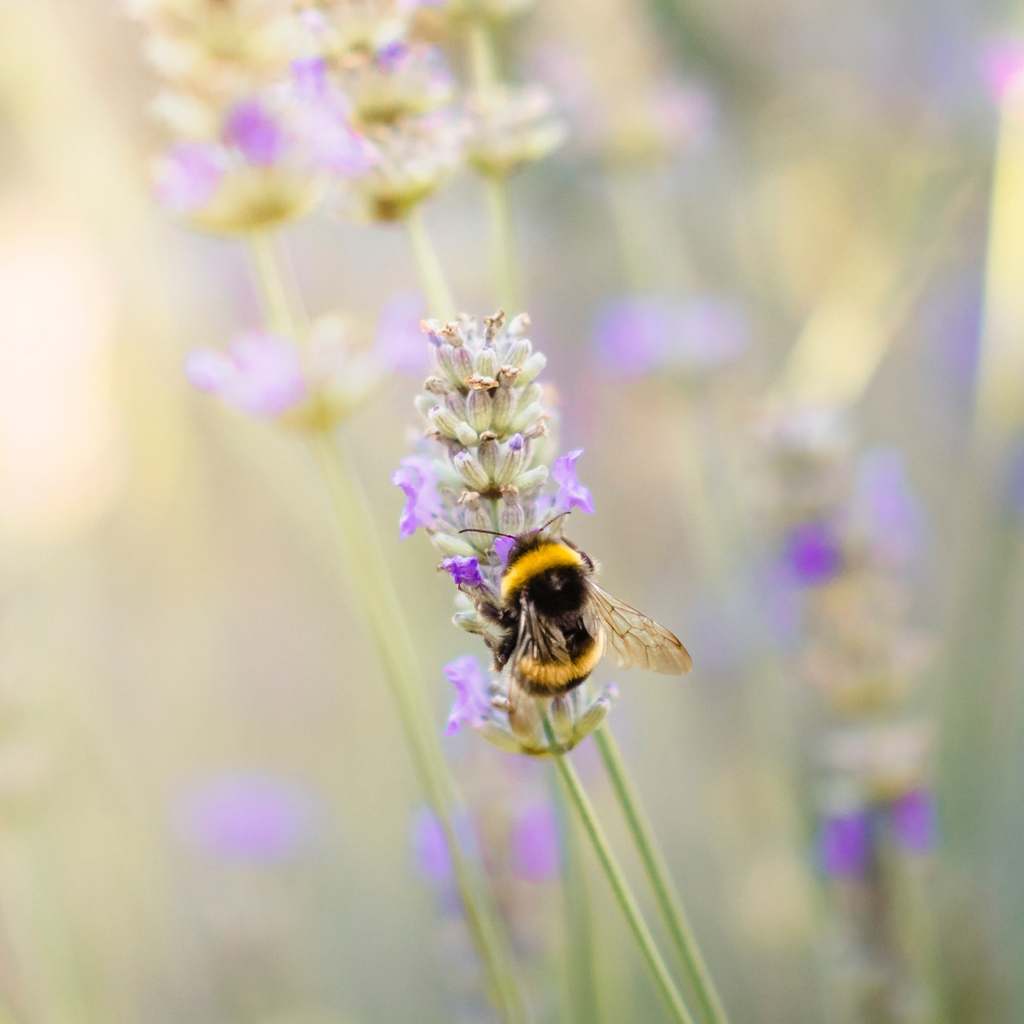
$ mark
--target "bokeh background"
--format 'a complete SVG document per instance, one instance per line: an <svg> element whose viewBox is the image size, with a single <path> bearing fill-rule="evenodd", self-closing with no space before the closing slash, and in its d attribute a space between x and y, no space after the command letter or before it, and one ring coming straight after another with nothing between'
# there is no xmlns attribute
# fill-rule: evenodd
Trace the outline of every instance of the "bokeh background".
<svg viewBox="0 0 1024 1024"><path fill-rule="evenodd" d="M527 306L560 398L562 448L585 448L579 472L595 496L597 515L572 517L571 536L603 562L605 586L679 632L697 666L686 680L598 670L622 688L612 719L734 1022L841 1021L835 992L871 971L834 936L845 897L822 869L809 750L816 732L791 664L801 641L777 621L784 598L764 580L774 541L761 513L766 459L755 428L767 409L817 402L843 413L856 452L898 449L927 526L908 616L933 638L913 703L936 737L927 772L939 835L912 867L917 903L928 911L920 998L851 1019L1007 1023L1024 1019L1024 785L1022 499L1014 451L1024 406L1024 104L1012 97L1014 11L1007 2L835 0L544 0L500 42L510 75L551 87L570 127L564 147L511 183ZM11 1022L332 1024L491 1020L457 902L432 851L420 797L370 645L351 601L322 484L302 439L231 411L187 386L183 357L260 319L243 247L175 225L149 198L147 163L165 139L147 110L156 84L141 55L142 32L112 0L0 0L0 990ZM563 981L564 905L555 865L516 847L517 827L551 813L549 768L499 754L465 731L444 741L474 810L538 1020L574 1020ZM452 695L440 668L475 642L450 625L450 592L424 537L397 542L401 496L388 477L408 447L418 380L400 377L343 428L382 532L441 730ZM341 313L358 345L372 344L383 309L419 284L402 231L354 224L324 210L284 230L297 278L313 314ZM463 171L424 211L460 304L481 314L494 309L482 186ZM603 1021L660 1021L663 1013L594 864L589 864ZM635 342L651 308L685 316L696 347L675 366L616 360L617 316ZM594 753L586 743L574 757L632 877L641 877Z"/></svg>

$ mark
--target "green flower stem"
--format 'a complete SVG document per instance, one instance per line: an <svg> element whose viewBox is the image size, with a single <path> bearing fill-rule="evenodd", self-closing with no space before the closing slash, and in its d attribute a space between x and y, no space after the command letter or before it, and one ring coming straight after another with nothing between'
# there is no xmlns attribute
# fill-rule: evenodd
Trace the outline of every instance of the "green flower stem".
<svg viewBox="0 0 1024 1024"><path fill-rule="evenodd" d="M673 884L662 853L650 827L643 809L628 777L616 743L609 727L605 726L595 732L595 741L633 838L651 886L675 947L683 963L687 979L697 999L705 1024L728 1024L725 1012L701 953L679 896Z"/></svg>
<svg viewBox="0 0 1024 1024"><path fill-rule="evenodd" d="M521 298L509 190L509 181L506 175L486 175L484 182L491 228L490 244L492 265L499 303L510 316L521 312ZM467 39L474 91L482 98L500 84L500 74L490 27L483 20L476 20L467 28Z"/></svg>
<svg viewBox="0 0 1024 1024"><path fill-rule="evenodd" d="M314 445L338 522L355 589L378 654L422 786L443 828L451 854L454 872L463 900L466 918L489 977L491 994L506 1023L526 1022L527 1016L514 974L511 953L496 907L490 898L481 869L467 858L456 833L455 822L462 812L457 799L455 782L445 759L421 691L415 649L376 534L371 510L345 456L329 434L315 436Z"/></svg>
<svg viewBox="0 0 1024 1024"><path fill-rule="evenodd" d="M650 973L674 1020L681 1024L694 1024L645 922L626 879L606 838L592 806L573 767L563 752L553 758L566 794L591 842L614 895L625 917ZM544 725L548 740L552 747L557 749L558 744L551 723L545 718Z"/></svg>
<svg viewBox="0 0 1024 1024"><path fill-rule="evenodd" d="M596 982L591 907L579 827L563 787L556 783L553 788L560 829L563 888L565 897L567 962L568 966L568 1020L580 1024L601 1024Z"/></svg>
<svg viewBox="0 0 1024 1024"><path fill-rule="evenodd" d="M422 285L427 295L431 316L446 321L454 318L458 311L448 285L438 256L428 232L423 218L421 206L417 205L405 216L405 223L411 242Z"/></svg>
<svg viewBox="0 0 1024 1024"><path fill-rule="evenodd" d="M265 321L272 331L285 337L296 336L296 318L293 314L284 277L280 271L274 237L264 232L252 232L248 238L248 247L257 279L260 285L259 292Z"/></svg>
<svg viewBox="0 0 1024 1024"><path fill-rule="evenodd" d="M509 180L507 176L489 175L484 179L491 225L491 256L499 304L511 315L515 315L522 310L512 215L509 191Z"/></svg>
<svg viewBox="0 0 1024 1024"><path fill-rule="evenodd" d="M501 919L481 866L468 856L459 840L456 822L464 817L455 781L444 755L421 686L415 647L390 576L367 499L352 468L330 433L314 434L313 445L336 516L355 591L380 660L418 780L444 832L468 925L485 971L488 991L505 1024L528 1024L529 1018L514 971L513 957ZM297 340L297 319L292 313L271 238L252 236L250 246L270 325Z"/></svg>

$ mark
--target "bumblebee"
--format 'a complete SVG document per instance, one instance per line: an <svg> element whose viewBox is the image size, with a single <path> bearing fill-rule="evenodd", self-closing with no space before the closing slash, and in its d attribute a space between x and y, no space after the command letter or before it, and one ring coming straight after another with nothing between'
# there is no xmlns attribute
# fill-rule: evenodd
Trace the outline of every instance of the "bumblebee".
<svg viewBox="0 0 1024 1024"><path fill-rule="evenodd" d="M496 672L510 666L510 719L515 730L521 694L537 698L561 698L584 682L604 655L623 668L636 666L664 674L685 674L693 668L689 653L675 635L595 584L596 566L589 556L565 537L556 539L546 532L546 527L516 536L501 578L499 603L487 598L478 601L479 613L495 627L496 635L484 635L493 655Z"/></svg>

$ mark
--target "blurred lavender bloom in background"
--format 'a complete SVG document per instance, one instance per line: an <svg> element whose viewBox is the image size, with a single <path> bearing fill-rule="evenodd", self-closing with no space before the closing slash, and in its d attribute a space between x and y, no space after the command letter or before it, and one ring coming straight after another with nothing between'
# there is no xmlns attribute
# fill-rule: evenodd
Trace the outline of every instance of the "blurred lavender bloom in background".
<svg viewBox="0 0 1024 1024"><path fill-rule="evenodd" d="M1008 35L990 40L982 49L980 57L980 66L982 75L991 95L998 103L1024 86L1024 37Z"/></svg>
<svg viewBox="0 0 1024 1024"><path fill-rule="evenodd" d="M189 790L179 799L175 812L179 833L188 845L204 854L226 862L247 862L269 864L286 862L305 851L310 844L319 810L317 797L310 789L269 774L237 772L223 775Z"/></svg>
<svg viewBox="0 0 1024 1024"><path fill-rule="evenodd" d="M512 824L510 839L510 855L512 870L517 877L532 882L546 882L557 876L560 865L560 853L558 820L554 809L548 802L531 806L517 814Z"/></svg>
<svg viewBox="0 0 1024 1024"><path fill-rule="evenodd" d="M895 800L890 808L895 839L898 845L907 852L918 854L930 853L935 848L938 836L935 801L931 792L923 788L918 788L908 792Z"/></svg>
<svg viewBox="0 0 1024 1024"><path fill-rule="evenodd" d="M402 291L391 296L384 305L379 315L375 332L373 350L376 357L381 364L394 372L417 378L424 376L429 367L428 343L425 339L420 325L427 312L427 302L422 293L415 291Z"/></svg>
<svg viewBox="0 0 1024 1024"><path fill-rule="evenodd" d="M784 542L783 566L798 584L804 586L820 586L832 580L839 572L843 563L841 545L835 532L828 522L818 521L799 524L790 530Z"/></svg>
<svg viewBox="0 0 1024 1024"><path fill-rule="evenodd" d="M428 806L420 806L413 815L411 825L411 837L414 867L419 876L434 882L446 882L452 878L452 866L450 853L442 827L435 813Z"/></svg>
<svg viewBox="0 0 1024 1024"><path fill-rule="evenodd" d="M742 355L749 343L750 329L745 312L735 300L711 296L674 297L658 296L628 296L605 304L596 323L593 336L599 362L605 373L616 378L634 379L659 371L689 376L702 377L724 367Z"/></svg>
<svg viewBox="0 0 1024 1024"><path fill-rule="evenodd" d="M303 402L308 394L298 349L283 338L261 331L252 331L237 336L230 344L226 354L206 349L194 350L185 360L185 377L199 390L215 394L228 404L251 415L270 417L277 416Z"/></svg>
<svg viewBox="0 0 1024 1024"><path fill-rule="evenodd" d="M822 824L819 840L820 863L825 874L831 877L854 877L863 874L867 867L870 853L870 815L865 811L854 811L827 817Z"/></svg>

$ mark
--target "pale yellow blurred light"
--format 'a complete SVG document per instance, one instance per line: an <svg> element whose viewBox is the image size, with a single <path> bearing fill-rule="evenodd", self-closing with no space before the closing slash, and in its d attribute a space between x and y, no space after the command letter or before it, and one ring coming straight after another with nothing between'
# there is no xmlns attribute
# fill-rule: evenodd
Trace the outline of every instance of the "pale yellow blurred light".
<svg viewBox="0 0 1024 1024"><path fill-rule="evenodd" d="M1024 87L1008 91L1001 104L999 137L991 196L984 307L975 425L982 434L997 437L1014 431L1024 423Z"/></svg>
<svg viewBox="0 0 1024 1024"><path fill-rule="evenodd" d="M92 523L111 501L124 474L125 450L113 392L112 347L116 313L115 284L100 252L85 233L34 198L12 197L0 204L0 530L6 536L38 542L61 540Z"/></svg>

